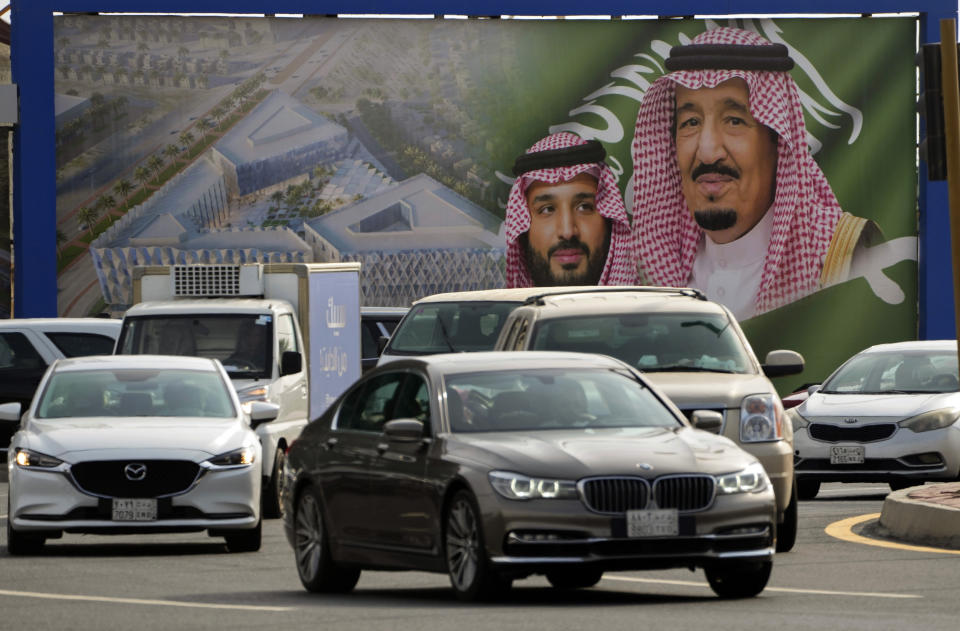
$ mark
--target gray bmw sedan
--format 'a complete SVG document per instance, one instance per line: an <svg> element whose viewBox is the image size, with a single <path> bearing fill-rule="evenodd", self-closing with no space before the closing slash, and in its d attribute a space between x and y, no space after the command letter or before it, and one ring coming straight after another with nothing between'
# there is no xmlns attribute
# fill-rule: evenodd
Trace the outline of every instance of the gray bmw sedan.
<svg viewBox="0 0 960 631"><path fill-rule="evenodd" d="M606 571L702 566L714 592L725 598L752 597L764 589L771 571L775 542L776 509L773 490L760 462L728 439L696 428L638 371L611 357L587 354L552 352L508 353L486 352L427 356L393 362L367 373L306 427L289 451L284 470L284 524L302 583L311 592L351 591L364 568L446 572L459 599L491 599L527 575L542 574L558 589L593 587ZM693 424L705 427L719 423L719 415L706 411L693 414Z"/></svg>

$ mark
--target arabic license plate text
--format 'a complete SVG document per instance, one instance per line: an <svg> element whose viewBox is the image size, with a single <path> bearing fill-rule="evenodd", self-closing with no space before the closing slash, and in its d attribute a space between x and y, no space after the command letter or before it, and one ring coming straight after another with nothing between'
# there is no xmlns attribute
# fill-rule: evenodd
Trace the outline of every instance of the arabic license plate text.
<svg viewBox="0 0 960 631"><path fill-rule="evenodd" d="M157 518L157 500L152 498L138 498L128 499L114 498L112 502L112 521L155 521Z"/></svg>
<svg viewBox="0 0 960 631"><path fill-rule="evenodd" d="M654 537L675 536L679 535L679 524L678 513L676 509L657 509L653 510L631 510L626 512L627 522L627 537Z"/></svg>
<svg viewBox="0 0 960 631"><path fill-rule="evenodd" d="M861 464L865 462L865 448L862 446L832 446L830 452L830 464Z"/></svg>

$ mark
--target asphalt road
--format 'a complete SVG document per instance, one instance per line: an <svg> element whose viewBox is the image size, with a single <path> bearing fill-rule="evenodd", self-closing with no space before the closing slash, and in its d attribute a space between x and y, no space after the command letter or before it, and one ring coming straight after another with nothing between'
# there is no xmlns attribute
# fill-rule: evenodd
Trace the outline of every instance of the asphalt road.
<svg viewBox="0 0 960 631"><path fill-rule="evenodd" d="M768 588L754 600L722 601L712 595L701 570L609 573L595 588L559 593L538 577L520 581L501 603L470 605L456 602L444 574L365 572L351 595L315 596L302 590L278 519L265 522L263 548L257 553L229 554L219 540L202 534L108 537L70 534L52 542L36 557L10 557L0 549L0 629L208 629L374 629L439 631L451 629L540 630L575 629L766 630L956 630L959 551L915 550L877 539L847 540L870 533L870 519L851 529L834 526L829 535L824 529L840 520L880 512L886 486L826 484L817 499L800 503L800 531L795 551L777 556ZM6 507L6 484L0 484L0 507Z"/></svg>

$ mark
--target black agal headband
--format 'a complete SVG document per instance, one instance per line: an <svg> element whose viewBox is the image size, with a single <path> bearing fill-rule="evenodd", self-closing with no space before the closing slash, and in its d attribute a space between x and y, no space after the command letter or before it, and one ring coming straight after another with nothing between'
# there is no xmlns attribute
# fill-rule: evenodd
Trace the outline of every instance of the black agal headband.
<svg viewBox="0 0 960 631"><path fill-rule="evenodd" d="M712 44L693 44L682 46L671 47L670 55L664 63L669 71L686 70L749 70L772 71L788 71L794 67L794 61L789 57L787 47L782 44L756 45Z"/></svg>
<svg viewBox="0 0 960 631"><path fill-rule="evenodd" d="M514 175L519 176L528 172L542 169L575 166L574 165L600 163L605 159L606 153L602 144L596 140L591 140L583 144L563 148L546 150L532 153L526 153L516 158L513 168Z"/></svg>

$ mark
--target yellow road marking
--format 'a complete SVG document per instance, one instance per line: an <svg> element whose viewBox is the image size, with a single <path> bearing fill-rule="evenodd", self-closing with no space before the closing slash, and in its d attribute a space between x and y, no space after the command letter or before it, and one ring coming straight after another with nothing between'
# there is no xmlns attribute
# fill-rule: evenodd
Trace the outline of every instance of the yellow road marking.
<svg viewBox="0 0 960 631"><path fill-rule="evenodd" d="M767 586L764 591L824 595L869 597L903 599L922 598L920 595L870 592L853 592L832 590L774 587ZM609 576L605 575L602 580L612 580L630 582L676 585L709 588L709 584L705 582L640 578L634 577Z"/></svg>
<svg viewBox="0 0 960 631"><path fill-rule="evenodd" d="M0 590L0 596L63 600L99 602L122 604L165 606L191 608L222 609L272 612L289 611L290 607L239 605L208 603L199 603L164 600L91 596L20 591L6 590Z"/></svg>
<svg viewBox="0 0 960 631"><path fill-rule="evenodd" d="M852 517L829 524L825 529L826 534L845 541L886 548L920 552L927 552L956 555L960 555L960 550L956 550L900 543L863 537L852 532L853 527L863 522L880 518L880 512Z"/></svg>

